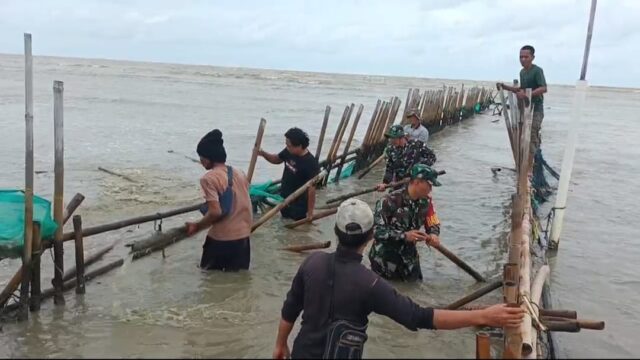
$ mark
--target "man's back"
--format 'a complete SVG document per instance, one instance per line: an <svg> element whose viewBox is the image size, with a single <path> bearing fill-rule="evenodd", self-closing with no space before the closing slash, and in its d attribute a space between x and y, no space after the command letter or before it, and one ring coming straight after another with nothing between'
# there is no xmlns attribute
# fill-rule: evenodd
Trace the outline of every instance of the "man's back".
<svg viewBox="0 0 640 360"><path fill-rule="evenodd" d="M421 308L408 298L397 293L391 285L361 264L362 255L352 250L338 247L335 258L334 292L330 291L329 279L332 254L322 253L312 254L304 261L294 279L291 289L287 295L282 311L282 318L293 323L303 309L301 329L292 349L292 358L318 358L322 356L326 340L327 330L330 324L329 314L330 302L333 295L334 319L347 320L362 327L368 323L368 315L373 312L388 316L408 328L414 330L433 327L433 310L429 308Z"/></svg>

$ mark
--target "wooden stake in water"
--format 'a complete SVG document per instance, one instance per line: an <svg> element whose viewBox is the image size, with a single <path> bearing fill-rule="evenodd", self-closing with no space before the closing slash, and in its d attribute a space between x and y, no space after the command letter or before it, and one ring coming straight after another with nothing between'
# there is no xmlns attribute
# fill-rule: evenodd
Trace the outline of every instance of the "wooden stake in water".
<svg viewBox="0 0 640 360"><path fill-rule="evenodd" d="M64 121L63 108L63 100L64 84L60 81L54 81L53 87L54 95L54 133L55 153L54 170L55 174L54 185L54 202L53 206L54 214L54 219L58 225L54 239L54 274L55 288L54 303L58 305L64 305L63 287L62 279L64 271L64 252L62 239L63 229L63 217L64 161L63 163L64 155L63 126Z"/></svg>
<svg viewBox="0 0 640 360"><path fill-rule="evenodd" d="M82 220L80 215L75 215L73 218L73 224L75 236L75 252L76 274L76 294L85 294L84 271L84 252L82 232Z"/></svg>
<svg viewBox="0 0 640 360"><path fill-rule="evenodd" d="M31 287L30 310L33 311L38 311L40 308L41 286L41 265L40 261L41 255L41 237L40 224L34 221L33 228L33 254L31 270Z"/></svg>
<svg viewBox="0 0 640 360"><path fill-rule="evenodd" d="M25 206L24 227L24 240L22 266L22 282L20 294L20 302L21 306L20 317L23 321L28 318L28 309L30 269L32 252L33 226L33 202L34 180L34 169L33 124L33 86L32 43L31 34L24 34L25 66L25 128L26 132L25 141L25 183L24 202Z"/></svg>
<svg viewBox="0 0 640 360"><path fill-rule="evenodd" d="M318 142L317 149L315 155L317 161L320 161L321 152L323 145L324 140L329 119L331 108L331 107L327 105L325 111L325 113L322 127Z"/></svg>
<svg viewBox="0 0 640 360"><path fill-rule="evenodd" d="M257 133L251 158L249 166L247 173L247 182L251 183L258 155L260 149L263 136L266 125L266 121L263 117L260 121L259 129Z"/></svg>
<svg viewBox="0 0 640 360"><path fill-rule="evenodd" d="M343 167L345 163L346 157L351 145L361 117L364 107L362 104L360 104L353 124L346 144L342 155L340 164L336 172L335 181L336 183L339 182L340 177Z"/></svg>

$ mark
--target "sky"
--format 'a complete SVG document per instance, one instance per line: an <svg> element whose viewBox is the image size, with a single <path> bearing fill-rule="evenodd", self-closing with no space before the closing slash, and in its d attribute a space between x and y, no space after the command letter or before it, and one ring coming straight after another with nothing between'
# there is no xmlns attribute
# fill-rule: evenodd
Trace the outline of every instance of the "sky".
<svg viewBox="0 0 640 360"><path fill-rule="evenodd" d="M69 57L98 58L291 70L477 80L509 81L517 77L519 69L518 53L521 45L530 44L536 48L536 63L542 67L549 84L573 84L578 79L583 55L591 0L331 0L246 0L242 1L180 0L0 0L0 53L23 53L23 32L33 33L33 54ZM640 88L640 69L635 63L635 56L640 54L640 0L599 0L597 9L587 76L590 85L632 87Z"/></svg>

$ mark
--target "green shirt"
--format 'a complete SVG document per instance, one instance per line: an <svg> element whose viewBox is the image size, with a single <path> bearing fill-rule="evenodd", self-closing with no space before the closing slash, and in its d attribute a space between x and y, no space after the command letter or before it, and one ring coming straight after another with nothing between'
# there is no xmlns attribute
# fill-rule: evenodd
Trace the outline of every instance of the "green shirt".
<svg viewBox="0 0 640 360"><path fill-rule="evenodd" d="M533 64L531 68L527 70L523 68L520 72L520 85L521 89L531 88L532 91L540 87L546 86L546 82L544 74L543 69L538 66ZM543 95L539 95L533 97L532 101L534 105L534 112L543 111Z"/></svg>

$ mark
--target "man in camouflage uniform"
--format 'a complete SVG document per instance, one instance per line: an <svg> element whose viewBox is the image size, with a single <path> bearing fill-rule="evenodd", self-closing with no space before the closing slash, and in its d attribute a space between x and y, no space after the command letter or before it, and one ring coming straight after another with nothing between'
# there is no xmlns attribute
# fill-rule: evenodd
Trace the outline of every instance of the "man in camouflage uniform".
<svg viewBox="0 0 640 360"><path fill-rule="evenodd" d="M382 183L378 185L378 190L382 192L391 181L399 181L409 176L408 172L414 164L424 164L432 167L436 160L436 154L422 142L418 140L411 140L407 138L402 125L393 125L385 135L389 140L389 144L385 150L386 160L386 168Z"/></svg>
<svg viewBox="0 0 640 360"><path fill-rule="evenodd" d="M384 278L392 280L414 281L422 279L416 243L424 240L428 245L435 246L439 245L440 222L435 212L431 196L432 186L441 186L437 179L438 172L426 165L418 164L412 167L410 173L411 179L407 187L400 189L388 194L377 202L375 209L374 222L374 242L371 247L369 254L372 270ZM418 230L424 225L426 232Z"/></svg>

